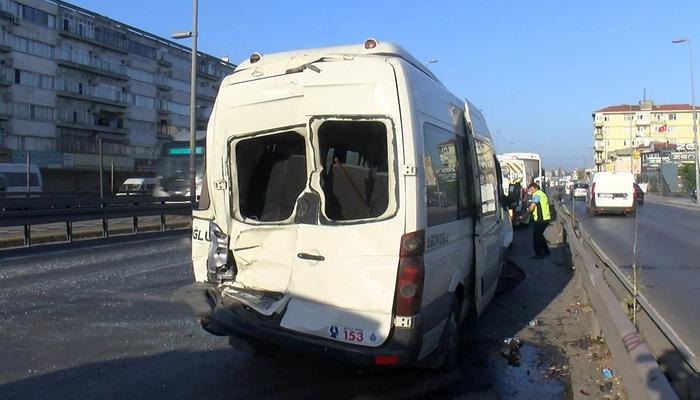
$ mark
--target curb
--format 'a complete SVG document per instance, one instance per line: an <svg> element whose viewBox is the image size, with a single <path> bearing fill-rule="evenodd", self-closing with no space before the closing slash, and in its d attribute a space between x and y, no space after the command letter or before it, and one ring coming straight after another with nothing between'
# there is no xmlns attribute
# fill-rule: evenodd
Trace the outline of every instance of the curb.
<svg viewBox="0 0 700 400"><path fill-rule="evenodd" d="M574 259L578 256L581 261L580 266L583 273L577 272L577 276L583 287L594 311L595 317L605 338L609 348L613 355L615 365L631 398L636 399L679 399L649 348L620 306L620 302L609 287L590 252L585 249L583 241L576 234L568 215L557 202L555 207L559 208L560 221L567 235L567 240Z"/></svg>

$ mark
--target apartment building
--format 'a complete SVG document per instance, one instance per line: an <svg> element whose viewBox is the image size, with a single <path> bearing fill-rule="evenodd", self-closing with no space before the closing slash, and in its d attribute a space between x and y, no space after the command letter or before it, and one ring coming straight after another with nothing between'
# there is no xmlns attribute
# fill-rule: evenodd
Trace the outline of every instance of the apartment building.
<svg viewBox="0 0 700 400"><path fill-rule="evenodd" d="M631 170L637 173L642 172L642 154L660 148L673 148L676 162L692 162L694 158L692 104L655 104L650 100L645 99L634 105L617 105L604 107L593 112L593 157L598 171Z"/></svg>
<svg viewBox="0 0 700 400"><path fill-rule="evenodd" d="M0 162L26 162L27 158L41 168L46 191L95 190L99 185L100 144L105 170L114 170L118 182L130 176L154 176L162 144L189 132L190 48L62 1L32 0L0 0ZM197 98L196 117L198 130L205 130L220 81L236 67L230 62L199 52L197 66Z"/></svg>

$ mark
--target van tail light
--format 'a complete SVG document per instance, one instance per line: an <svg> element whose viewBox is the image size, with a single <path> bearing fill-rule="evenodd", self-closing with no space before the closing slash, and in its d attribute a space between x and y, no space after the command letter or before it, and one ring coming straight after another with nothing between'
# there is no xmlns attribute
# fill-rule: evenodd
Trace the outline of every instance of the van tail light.
<svg viewBox="0 0 700 400"><path fill-rule="evenodd" d="M592 183L591 190L591 198L595 199L595 189L596 183L594 183L596 182Z"/></svg>
<svg viewBox="0 0 700 400"><path fill-rule="evenodd" d="M418 313L421 305L424 277L424 264L423 255L425 246L424 241L425 234L424 230L404 234L401 238L401 243L397 282L395 294L395 314L399 316L412 316Z"/></svg>
<svg viewBox="0 0 700 400"><path fill-rule="evenodd" d="M374 364L380 366L392 365L396 365L399 364L400 360L400 356L398 355L375 355L374 358Z"/></svg>

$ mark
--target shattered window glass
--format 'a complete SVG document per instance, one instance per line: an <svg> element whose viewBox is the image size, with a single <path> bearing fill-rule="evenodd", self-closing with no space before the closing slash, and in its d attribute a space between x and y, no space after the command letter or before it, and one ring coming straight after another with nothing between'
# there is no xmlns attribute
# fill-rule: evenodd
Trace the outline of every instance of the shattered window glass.
<svg viewBox="0 0 700 400"><path fill-rule="evenodd" d="M305 188L307 177L305 145L304 137L295 132L291 131L242 140L235 145L237 178L238 182L238 197L240 213L244 218L265 222L275 222L284 221L291 217L297 198Z"/></svg>
<svg viewBox="0 0 700 400"><path fill-rule="evenodd" d="M385 125L377 121L326 121L321 124L318 130L318 138L320 150L320 160L323 164L321 180L325 198L324 210L327 218L337 221L344 221L379 217L387 211L389 195L387 130Z"/></svg>

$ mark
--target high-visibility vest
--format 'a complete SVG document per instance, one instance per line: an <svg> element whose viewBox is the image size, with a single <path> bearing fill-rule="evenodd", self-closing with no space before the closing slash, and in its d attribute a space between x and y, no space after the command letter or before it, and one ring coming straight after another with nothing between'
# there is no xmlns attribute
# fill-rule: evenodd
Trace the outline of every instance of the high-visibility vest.
<svg viewBox="0 0 700 400"><path fill-rule="evenodd" d="M535 212L533 212L533 217L534 221L549 221L551 218L549 207L548 199L545 193L541 190L537 190L532 196L539 196L539 200L536 204Z"/></svg>

